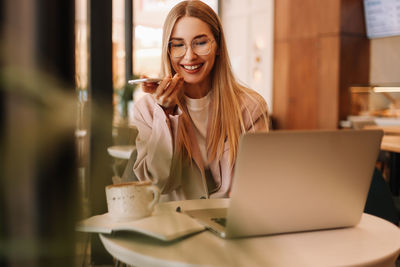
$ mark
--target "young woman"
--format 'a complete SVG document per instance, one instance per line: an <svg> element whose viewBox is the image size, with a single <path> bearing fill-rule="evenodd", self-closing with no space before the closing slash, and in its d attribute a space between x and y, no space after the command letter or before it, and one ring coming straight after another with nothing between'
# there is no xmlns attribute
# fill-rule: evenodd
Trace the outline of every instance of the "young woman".
<svg viewBox="0 0 400 267"><path fill-rule="evenodd" d="M140 180L150 180L159 187L164 195L164 200L172 200L228 197L232 181L233 170L238 148L238 141L241 134L250 131L268 131L267 105L262 97L254 91L241 85L236 81L232 72L223 31L220 20L213 10L201 1L184 1L176 5L167 16L163 30L162 63L161 76L165 78L159 83L144 83L143 90L148 93L134 104L134 122L138 129L136 144L138 155L133 168L136 175Z"/></svg>

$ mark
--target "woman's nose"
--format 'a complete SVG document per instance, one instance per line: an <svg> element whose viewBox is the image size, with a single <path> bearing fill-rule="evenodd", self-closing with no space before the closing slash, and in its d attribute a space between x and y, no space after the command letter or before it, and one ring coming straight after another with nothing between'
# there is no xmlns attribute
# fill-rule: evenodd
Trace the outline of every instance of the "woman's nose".
<svg viewBox="0 0 400 267"><path fill-rule="evenodd" d="M185 60L190 60L196 57L197 56L192 49L191 45L190 47L189 45L188 48L186 50L184 57Z"/></svg>

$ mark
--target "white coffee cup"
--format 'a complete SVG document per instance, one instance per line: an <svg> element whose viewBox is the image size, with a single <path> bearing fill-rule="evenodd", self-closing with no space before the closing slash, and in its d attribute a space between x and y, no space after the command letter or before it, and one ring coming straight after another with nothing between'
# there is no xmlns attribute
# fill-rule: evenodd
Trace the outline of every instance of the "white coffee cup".
<svg viewBox="0 0 400 267"><path fill-rule="evenodd" d="M134 220L149 216L151 215L154 207L159 201L160 191L157 186L152 185L152 183L148 181L134 181L136 182L131 182L119 184L115 184L106 186L106 196L108 209L108 213L112 220L120 222Z"/></svg>

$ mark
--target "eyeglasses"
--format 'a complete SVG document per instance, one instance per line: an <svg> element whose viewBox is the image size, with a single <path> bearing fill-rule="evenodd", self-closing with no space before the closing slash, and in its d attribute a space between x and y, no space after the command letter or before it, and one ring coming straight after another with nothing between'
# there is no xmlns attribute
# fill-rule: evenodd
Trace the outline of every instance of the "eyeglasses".
<svg viewBox="0 0 400 267"><path fill-rule="evenodd" d="M193 52L198 55L207 55L209 54L211 50L212 44L215 40L211 40L207 37L204 36L193 39L191 43L191 47ZM187 50L187 48L186 43L182 40L171 40L169 43L169 47L168 51L171 56L175 58L181 57L185 55Z"/></svg>

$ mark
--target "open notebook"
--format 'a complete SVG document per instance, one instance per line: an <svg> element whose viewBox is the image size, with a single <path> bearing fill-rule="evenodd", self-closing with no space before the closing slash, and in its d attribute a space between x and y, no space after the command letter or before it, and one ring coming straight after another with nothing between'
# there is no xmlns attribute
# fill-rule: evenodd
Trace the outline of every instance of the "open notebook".
<svg viewBox="0 0 400 267"><path fill-rule="evenodd" d="M199 232L205 229L204 226L195 220L184 214L176 212L166 212L137 220L126 222L116 222L111 219L108 213L100 215L93 216L87 219L80 221L76 226L77 231L109 234L116 231L130 231L140 233L146 235L165 241L170 241L191 234Z"/></svg>

